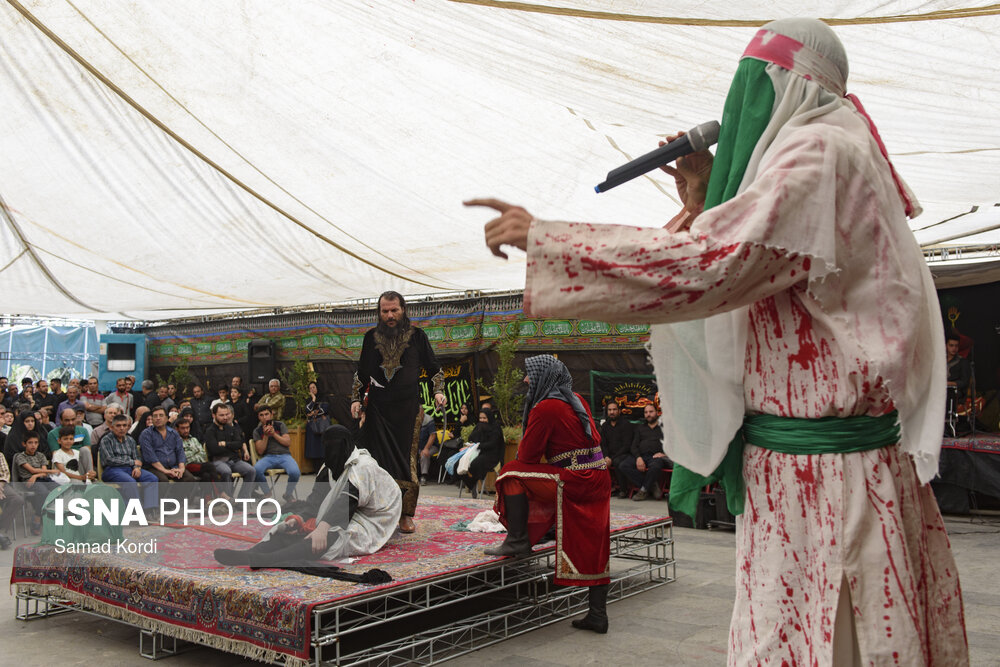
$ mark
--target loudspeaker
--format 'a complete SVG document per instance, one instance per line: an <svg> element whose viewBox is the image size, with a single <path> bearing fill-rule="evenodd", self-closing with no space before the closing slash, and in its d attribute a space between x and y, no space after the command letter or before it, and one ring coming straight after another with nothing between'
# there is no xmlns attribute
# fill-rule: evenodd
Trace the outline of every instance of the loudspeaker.
<svg viewBox="0 0 1000 667"><path fill-rule="evenodd" d="M248 347L249 384L253 385L262 384L266 385L269 380L275 377L275 344L272 340L260 339L251 340Z"/></svg>

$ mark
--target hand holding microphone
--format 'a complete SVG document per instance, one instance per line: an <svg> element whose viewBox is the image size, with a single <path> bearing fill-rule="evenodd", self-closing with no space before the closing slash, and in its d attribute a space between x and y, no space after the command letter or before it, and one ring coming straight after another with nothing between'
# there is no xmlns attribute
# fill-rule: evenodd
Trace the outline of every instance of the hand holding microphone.
<svg viewBox="0 0 1000 667"><path fill-rule="evenodd" d="M635 159L609 172L605 181L594 187L597 193L603 192L680 158L706 149L717 142L720 128L718 121L711 121L697 126L686 133L682 133L658 148ZM665 170L669 173L677 177L677 173Z"/></svg>

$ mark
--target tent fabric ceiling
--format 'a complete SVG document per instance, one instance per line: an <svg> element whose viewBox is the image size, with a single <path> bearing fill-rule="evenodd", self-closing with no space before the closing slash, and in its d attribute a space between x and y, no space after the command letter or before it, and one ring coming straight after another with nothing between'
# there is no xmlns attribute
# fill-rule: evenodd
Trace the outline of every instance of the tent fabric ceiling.
<svg viewBox="0 0 1000 667"><path fill-rule="evenodd" d="M707 5L702 2L572 0L513 3L482 0L345 1L235 0L130 3L103 0L0 0L0 267L4 312L146 318L350 300L393 289L408 295L523 287L524 257L505 262L492 258L482 244L483 213L462 208L462 199L489 195L523 204L540 217L660 226L680 207L669 179L658 173L597 196L592 189L608 170L656 146L659 136L718 117L738 57L759 24L783 16L818 15L834 23L851 59L849 90L859 96L877 123L896 166L926 208L915 229L963 214L980 202L1000 201L1000 123L1000 70L985 64L999 60L1000 9L995 5L957 9L945 2L753 2Z"/></svg>

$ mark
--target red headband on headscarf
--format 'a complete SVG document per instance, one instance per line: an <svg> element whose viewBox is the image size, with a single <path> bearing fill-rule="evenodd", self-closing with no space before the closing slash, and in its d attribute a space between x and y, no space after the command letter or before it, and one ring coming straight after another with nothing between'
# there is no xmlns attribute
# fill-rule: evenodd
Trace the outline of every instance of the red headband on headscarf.
<svg viewBox="0 0 1000 667"><path fill-rule="evenodd" d="M907 216L912 216L914 207L894 167L883 142L873 121L855 95L846 93L846 84L839 69L827 58L793 38L761 28L756 34L745 50L742 57L750 57L777 65L808 80L814 81L827 90L852 102L857 112L864 118L873 137L889 167Z"/></svg>

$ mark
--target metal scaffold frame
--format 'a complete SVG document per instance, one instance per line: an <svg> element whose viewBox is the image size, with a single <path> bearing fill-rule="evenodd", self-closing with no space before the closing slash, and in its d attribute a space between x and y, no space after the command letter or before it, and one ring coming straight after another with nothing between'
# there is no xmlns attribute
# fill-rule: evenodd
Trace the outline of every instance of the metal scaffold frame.
<svg viewBox="0 0 1000 667"><path fill-rule="evenodd" d="M316 606L312 611L311 664L344 667L387 667L391 665L432 665L562 620L587 608L587 593L584 587L563 587L553 585L555 550L550 546L525 557L501 560ZM607 601L614 602L676 580L671 518L666 518L611 534L611 580ZM28 621L71 611L80 611L102 617L106 615L52 595L32 593L30 585L22 584L18 585L15 618ZM166 633L157 633L141 628L141 655L155 660L182 651L184 642L176 641ZM406 632L392 632L392 624L405 620ZM146 642L151 639L153 650L149 651Z"/></svg>

